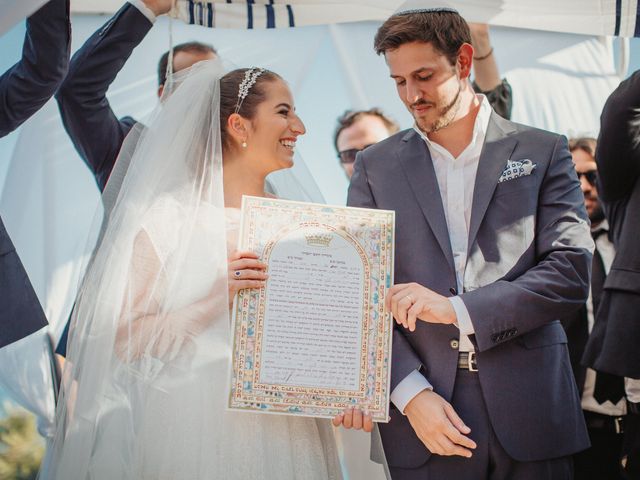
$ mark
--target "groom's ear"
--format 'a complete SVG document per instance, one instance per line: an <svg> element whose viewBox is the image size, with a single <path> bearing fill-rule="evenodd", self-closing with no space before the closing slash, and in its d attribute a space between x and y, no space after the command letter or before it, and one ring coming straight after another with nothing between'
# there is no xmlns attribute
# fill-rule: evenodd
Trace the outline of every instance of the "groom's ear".
<svg viewBox="0 0 640 480"><path fill-rule="evenodd" d="M248 134L248 121L240 115L236 113L232 113L229 117L227 121L227 130L230 135L239 143L246 141Z"/></svg>
<svg viewBox="0 0 640 480"><path fill-rule="evenodd" d="M472 65L474 52L471 44L467 43L463 43L461 47L459 48L457 58L457 64L456 66L459 72L461 78L469 78L471 74Z"/></svg>

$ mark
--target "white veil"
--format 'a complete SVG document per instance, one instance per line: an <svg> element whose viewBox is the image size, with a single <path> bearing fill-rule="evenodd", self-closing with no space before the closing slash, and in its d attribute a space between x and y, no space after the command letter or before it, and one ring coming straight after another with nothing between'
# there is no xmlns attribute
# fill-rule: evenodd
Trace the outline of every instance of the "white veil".
<svg viewBox="0 0 640 480"><path fill-rule="evenodd" d="M204 62L173 77L173 86L139 137L125 142L114 172L116 178L123 178L103 229L102 239L81 286L74 312L56 419L57 429L40 477L67 479L102 478L198 478L189 468L207 468L199 460L209 432L195 425L192 410L204 405L208 395L225 385L212 385L206 371L220 361L225 363L228 355L228 299L226 280L226 247L219 118L219 78L224 74L220 62ZM160 398L164 395L171 397L176 388L180 391L182 410ZM188 253L206 247L207 251L194 263ZM186 469L171 471L171 465L163 466L161 459ZM153 439L153 448L146 448L154 433L162 434ZM184 383L196 384L198 388L179 388ZM147 471L150 461L157 472ZM204 417L197 420L210 425Z"/></svg>
<svg viewBox="0 0 640 480"><path fill-rule="evenodd" d="M40 473L40 478L105 480L251 478L341 478L330 424L309 419L225 412L229 373L230 333L227 278L227 214L224 207L219 109L219 80L224 72L220 60L201 62L172 76L158 109L142 129L126 139L103 198L107 218L101 224L101 238L78 295L72 320L56 418L56 431Z"/></svg>

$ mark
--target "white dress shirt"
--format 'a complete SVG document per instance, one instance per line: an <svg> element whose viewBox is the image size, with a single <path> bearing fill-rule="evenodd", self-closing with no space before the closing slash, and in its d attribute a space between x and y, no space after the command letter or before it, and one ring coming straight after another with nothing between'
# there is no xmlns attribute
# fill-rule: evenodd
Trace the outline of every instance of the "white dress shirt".
<svg viewBox="0 0 640 480"><path fill-rule="evenodd" d="M596 373L593 369L587 368L581 402L582 409L593 412L613 416L620 416L626 414L626 407L625 400L621 399L617 404L607 401L602 404L598 403L593 396L595 387ZM605 273L608 274L615 257L615 249L607 234L601 234L595 239L596 249L599 252L603 262ZM594 316L591 290L586 304L587 308L588 330L590 335L594 325ZM603 231L608 233L609 227L607 221L603 220L602 222L592 229L592 232Z"/></svg>
<svg viewBox="0 0 640 480"><path fill-rule="evenodd" d="M129 0L129 3L136 7L153 25L157 18L155 14L146 6L142 0Z"/></svg>
<svg viewBox="0 0 640 480"><path fill-rule="evenodd" d="M463 293L463 283L467 260L469 230L474 189L479 160L483 146L492 110L487 98L483 95L476 95L481 103L475 122L471 142L456 159L442 146L432 141L415 125L414 128L426 143L431 157L437 179L448 230L454 261L458 292ZM410 400L422 390L432 388L424 376L416 370L401 381L391 393L391 400L402 413ZM473 351L474 347L468 337L475 332L467 309L459 295L449 298L456 313L458 326L460 330L460 351Z"/></svg>

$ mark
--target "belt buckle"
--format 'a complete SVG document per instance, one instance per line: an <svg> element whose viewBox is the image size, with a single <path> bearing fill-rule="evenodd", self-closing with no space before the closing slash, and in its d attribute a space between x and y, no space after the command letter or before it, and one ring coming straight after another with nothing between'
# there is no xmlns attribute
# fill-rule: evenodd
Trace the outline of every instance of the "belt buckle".
<svg viewBox="0 0 640 480"><path fill-rule="evenodd" d="M468 370L471 372L478 372L478 369L476 357L476 352L474 351L470 351L472 352L468 352L467 358L467 362Z"/></svg>
<svg viewBox="0 0 640 480"><path fill-rule="evenodd" d="M624 417L616 417L612 420L614 420L614 425L616 434L620 434L624 433L623 418Z"/></svg>

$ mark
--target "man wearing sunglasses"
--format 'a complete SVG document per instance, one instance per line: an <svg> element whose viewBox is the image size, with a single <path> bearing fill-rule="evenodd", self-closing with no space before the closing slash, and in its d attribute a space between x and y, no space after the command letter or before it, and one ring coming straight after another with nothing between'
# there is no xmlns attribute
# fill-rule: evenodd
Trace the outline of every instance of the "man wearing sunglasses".
<svg viewBox="0 0 640 480"><path fill-rule="evenodd" d="M600 479L618 480L622 478L619 466L619 460L622 449L624 422L626 407L624 399L624 378L595 371L580 364L590 334L594 326L595 313L600 303L604 282L615 256L615 249L609 234L609 227L599 200L597 182L597 166L595 158L596 140L592 138L576 138L569 141L569 147L584 197L585 206L591 222L591 233L596 246L592 262L591 292L587 302L576 312L562 321L567 333L572 368L581 397L581 403L591 443L591 448L574 455L575 480Z"/></svg>
<svg viewBox="0 0 640 480"><path fill-rule="evenodd" d="M373 108L369 110L347 111L338 118L338 125L334 134L334 145L338 154L339 161L349 180L353 173L353 168L357 152L382 140L399 131L399 126L378 108Z"/></svg>

